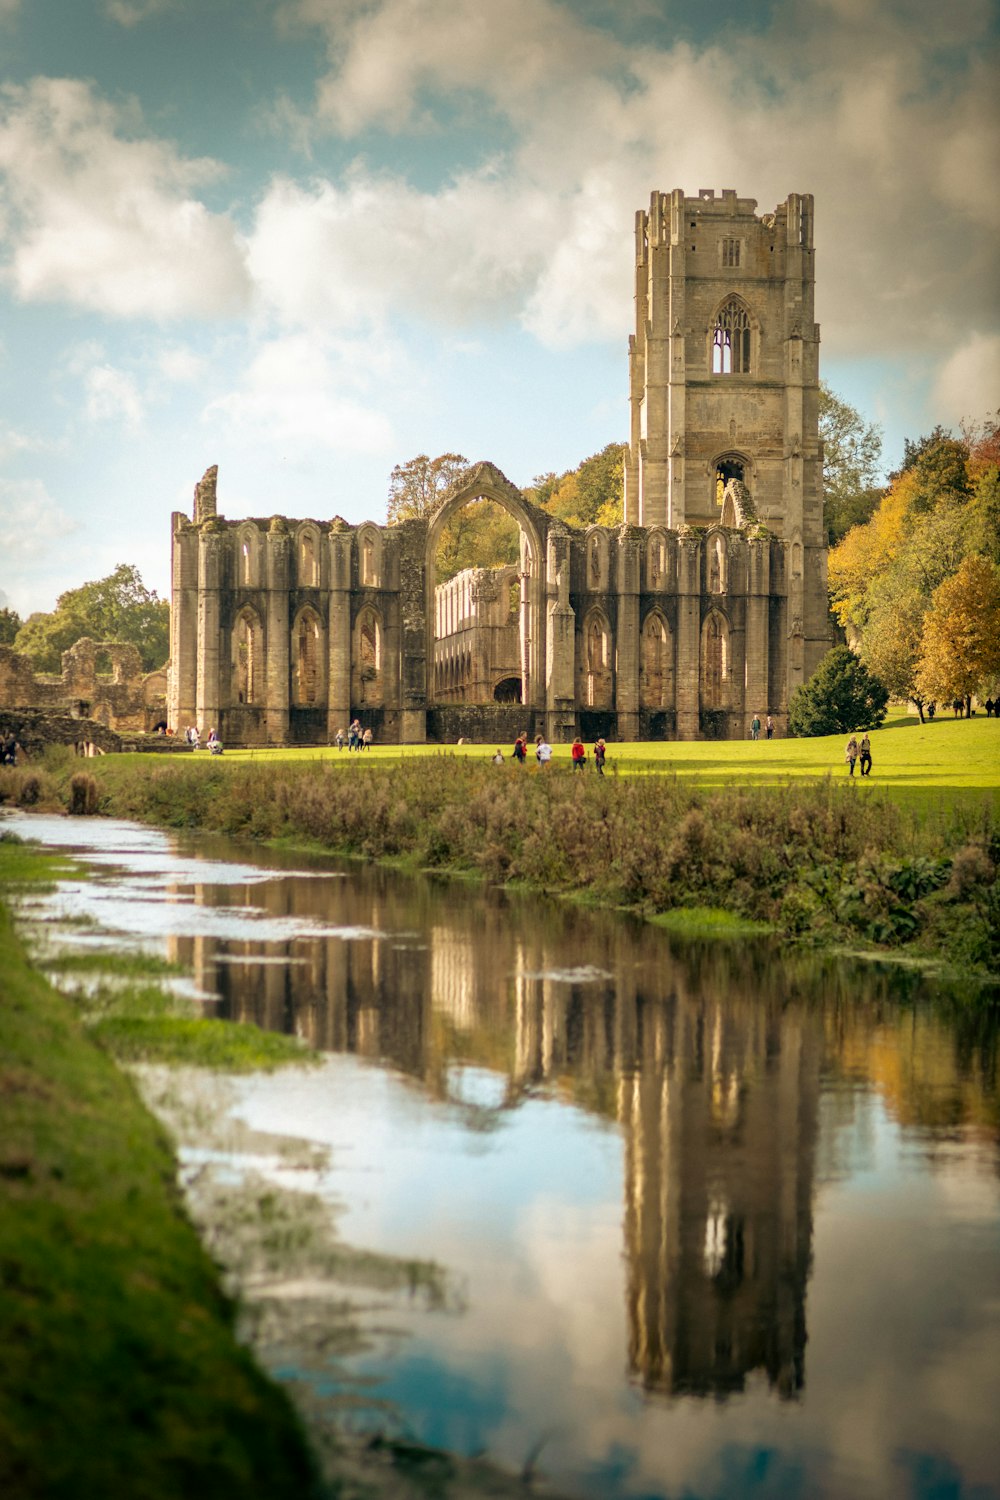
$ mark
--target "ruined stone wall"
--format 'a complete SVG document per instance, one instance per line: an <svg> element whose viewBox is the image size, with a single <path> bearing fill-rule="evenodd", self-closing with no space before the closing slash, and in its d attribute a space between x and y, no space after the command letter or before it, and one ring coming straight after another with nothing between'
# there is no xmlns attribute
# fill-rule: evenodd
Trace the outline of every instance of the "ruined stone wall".
<svg viewBox="0 0 1000 1500"><path fill-rule="evenodd" d="M95 642L85 636L62 655L62 671L60 675L36 674L29 658L6 646L0 646L0 708L46 710L59 714L91 719L114 731L142 735L166 717L166 671L143 674L139 652L131 644ZM99 665L111 670L98 671Z"/></svg>
<svg viewBox="0 0 1000 1500"><path fill-rule="evenodd" d="M391 527L280 519L229 522L215 511L198 524L175 516L176 652L170 675L171 723L179 733L195 722L204 738L214 726L227 744L328 743L356 717L383 743L488 738L504 744L523 728L563 742L578 732L609 737L743 738L754 713L772 713L782 728L787 707L791 630L789 588L798 554L759 522L745 487L727 489L727 506L712 527L569 528L527 502L494 466L483 462L461 476L434 516ZM472 498L488 498L506 508L522 529L522 557L517 569L476 570L435 591L433 563L437 539L452 514ZM500 673L517 678L521 704L489 704ZM449 684L438 669L458 650L467 653L457 684ZM518 624L509 619L513 583L517 582ZM195 704L182 700L194 684Z"/></svg>

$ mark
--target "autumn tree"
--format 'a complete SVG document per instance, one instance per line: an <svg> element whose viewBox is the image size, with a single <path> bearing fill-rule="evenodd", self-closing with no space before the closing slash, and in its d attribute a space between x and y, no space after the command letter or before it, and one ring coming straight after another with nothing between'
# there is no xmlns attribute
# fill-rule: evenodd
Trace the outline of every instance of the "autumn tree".
<svg viewBox="0 0 1000 1500"><path fill-rule="evenodd" d="M144 586L138 568L121 563L109 576L65 592L57 599L55 612L32 614L19 630L14 643L16 650L29 656L38 671L55 673L61 671L61 654L84 635L101 642L129 643L138 647L144 671L151 671L163 665L169 656L169 604Z"/></svg>
<svg viewBox="0 0 1000 1500"><path fill-rule="evenodd" d="M429 516L437 507L458 476L469 467L468 460L461 454L449 452L432 459L422 453L407 462L394 467L390 476L387 509L387 523L391 525L411 518Z"/></svg>
<svg viewBox="0 0 1000 1500"><path fill-rule="evenodd" d="M924 623L921 650L916 676L919 689L926 697L948 702L958 699L968 700L1000 675L1000 572L988 559L973 554L965 558L955 573L935 589Z"/></svg>
<svg viewBox="0 0 1000 1500"><path fill-rule="evenodd" d="M559 475L550 473L537 477L530 488L525 491L527 498L568 525L586 527L595 524L613 527L621 526L623 519L624 470L625 444L611 443L597 453L584 460L574 469Z"/></svg>
<svg viewBox="0 0 1000 1500"><path fill-rule="evenodd" d="M884 719L889 696L886 688L846 646L837 646L826 654L810 679L794 691L789 702L789 730L794 737L807 737L878 728Z"/></svg>
<svg viewBox="0 0 1000 1500"><path fill-rule="evenodd" d="M825 383L821 383L819 395L819 430L824 449L823 476L824 502L824 519L830 546L840 541L853 526L867 523L884 492L877 482L882 445L882 433L877 424L865 422L857 410L837 396Z"/></svg>

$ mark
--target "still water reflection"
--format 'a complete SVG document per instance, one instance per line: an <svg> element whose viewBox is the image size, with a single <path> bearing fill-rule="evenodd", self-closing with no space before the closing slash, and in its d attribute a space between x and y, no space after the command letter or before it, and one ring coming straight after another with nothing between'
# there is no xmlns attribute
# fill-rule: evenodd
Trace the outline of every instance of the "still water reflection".
<svg viewBox="0 0 1000 1500"><path fill-rule="evenodd" d="M332 1148L329 1193L346 1204L341 1232L376 1251L437 1260L461 1289L460 1312L400 1304L369 1350L327 1372L317 1393L360 1379L421 1439L521 1466L529 1455L562 1491L603 1500L659 1496L1000 1496L1000 1236L996 1018L948 1004L916 976L854 964L791 958L767 944L678 948L653 929L619 918L399 877L365 867L305 864L232 844L183 841L132 826L31 819L36 837L90 846L102 878L64 885L47 907L49 918L91 916L106 930L150 943L187 964L213 1013L299 1034L330 1055L321 1070L245 1080L237 1086L239 1114L255 1128L310 1138Z"/></svg>

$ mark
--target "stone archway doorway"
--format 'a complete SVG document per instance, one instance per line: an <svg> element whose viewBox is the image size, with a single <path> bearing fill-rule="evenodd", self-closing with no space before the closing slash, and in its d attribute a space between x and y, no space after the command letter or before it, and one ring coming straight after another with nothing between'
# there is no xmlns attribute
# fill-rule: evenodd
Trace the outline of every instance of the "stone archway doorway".
<svg viewBox="0 0 1000 1500"><path fill-rule="evenodd" d="M544 618L543 595L544 513L536 511L492 463L480 463L461 474L428 523L425 564L427 643L427 703L429 709L491 703L541 707L544 688ZM513 519L518 529L518 561L503 568L465 570L440 586L437 581L437 556L442 536L450 520L472 502L491 501ZM504 697L495 696L498 680L504 686Z"/></svg>

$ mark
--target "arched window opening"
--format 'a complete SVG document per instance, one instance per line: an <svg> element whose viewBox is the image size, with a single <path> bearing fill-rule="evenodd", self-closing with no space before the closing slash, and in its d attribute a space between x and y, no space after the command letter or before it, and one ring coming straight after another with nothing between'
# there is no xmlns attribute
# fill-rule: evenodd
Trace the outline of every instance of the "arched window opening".
<svg viewBox="0 0 1000 1500"><path fill-rule="evenodd" d="M729 675L729 654L728 631L724 619L714 612L708 616L703 629L702 674L702 703L705 708L718 709L724 707L724 697Z"/></svg>
<svg viewBox="0 0 1000 1500"><path fill-rule="evenodd" d="M318 570L315 538L311 532L305 532L300 536L299 549L299 582L301 587L314 587L318 585Z"/></svg>
<svg viewBox="0 0 1000 1500"><path fill-rule="evenodd" d="M263 643L261 627L254 613L247 609L238 616L233 634L233 695L238 705L251 705L263 700Z"/></svg>
<svg viewBox="0 0 1000 1500"><path fill-rule="evenodd" d="M666 550L665 541L662 535L654 535L649 539L647 557L647 568L649 587L655 589L662 587L665 579L666 569Z"/></svg>
<svg viewBox="0 0 1000 1500"><path fill-rule="evenodd" d="M715 536L709 541L708 570L708 592L718 594L725 592L727 585L727 556L724 542L722 536Z"/></svg>
<svg viewBox="0 0 1000 1500"><path fill-rule="evenodd" d="M582 685L582 696L588 707L597 708L609 707L611 698L610 634L607 622L600 612L592 612L585 623L583 643L583 661L581 665Z"/></svg>
<svg viewBox="0 0 1000 1500"><path fill-rule="evenodd" d="M742 460L734 456L727 455L717 461L715 479L715 492L716 504L721 508L723 504L725 487L728 481L732 478L745 484L745 466Z"/></svg>
<svg viewBox="0 0 1000 1500"><path fill-rule="evenodd" d="M751 331L749 315L745 306L739 299L734 297L725 303L718 313L713 336L712 374L745 374L750 372L751 340Z"/></svg>
<svg viewBox="0 0 1000 1500"><path fill-rule="evenodd" d="M320 644L320 632L319 621L313 613L307 610L302 613L296 626L294 640L294 700L297 706L310 706L319 702Z"/></svg>
<svg viewBox="0 0 1000 1500"><path fill-rule="evenodd" d="M359 614L355 629L355 653L352 686L352 698L355 703L373 706L383 703L383 635L380 617L374 607L366 607Z"/></svg>
<svg viewBox="0 0 1000 1500"><path fill-rule="evenodd" d="M495 687L493 696L496 703L518 704L522 702L521 691L521 679L517 677L508 677L501 680Z"/></svg>
<svg viewBox="0 0 1000 1500"><path fill-rule="evenodd" d="M669 636L665 622L658 613L654 612L647 617L642 630L640 649L640 707L652 709L661 709L667 707L670 701L671 669Z"/></svg>
<svg viewBox="0 0 1000 1500"><path fill-rule="evenodd" d="M244 540L241 546L240 568L241 570L240 581L243 586L250 586L251 580L251 568L250 545L248 541Z"/></svg>
<svg viewBox="0 0 1000 1500"><path fill-rule="evenodd" d="M361 547L361 578L362 586L374 588L377 584L377 566L375 540L370 532L363 535Z"/></svg>

